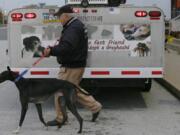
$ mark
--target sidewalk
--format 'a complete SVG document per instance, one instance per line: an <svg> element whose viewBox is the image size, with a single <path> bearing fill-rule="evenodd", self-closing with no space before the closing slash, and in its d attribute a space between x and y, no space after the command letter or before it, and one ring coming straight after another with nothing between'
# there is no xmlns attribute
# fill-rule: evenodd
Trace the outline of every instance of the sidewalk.
<svg viewBox="0 0 180 135"><path fill-rule="evenodd" d="M179 55L176 51L170 50L169 49L170 53L169 54L166 50L165 55L165 72L164 79L174 86L176 88L179 90L180 90L180 53Z"/></svg>
<svg viewBox="0 0 180 135"><path fill-rule="evenodd" d="M180 55L179 51L177 51L174 49L169 49L168 47L168 51L165 51L165 61L164 78L162 79L156 79L157 81L165 87L175 96L179 99L180 99Z"/></svg>

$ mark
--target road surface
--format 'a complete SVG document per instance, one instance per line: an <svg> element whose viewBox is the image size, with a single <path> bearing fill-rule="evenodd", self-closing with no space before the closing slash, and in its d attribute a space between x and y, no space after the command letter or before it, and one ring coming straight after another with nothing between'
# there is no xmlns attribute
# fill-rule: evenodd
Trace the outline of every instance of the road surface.
<svg viewBox="0 0 180 135"><path fill-rule="evenodd" d="M97 97L102 103L104 107L96 123L90 122L91 114L88 110L81 107L78 109L81 115L84 119L83 131L82 135L180 135L180 102L157 83L153 81L152 89L150 93L142 93L137 90L133 89L121 88L111 88L103 89L101 93ZM20 105L18 97L18 92L13 82L6 82L0 84L0 135L11 135L13 130L17 128L20 115ZM59 130L54 127L50 127L48 132L39 121L37 113L34 105L30 105L23 126L21 130L21 134L26 135L75 135L78 130L79 126L77 121L72 114L68 111L69 118L69 122ZM43 106L43 111L45 120L51 120L55 118L54 106L53 103L53 98L50 98Z"/></svg>

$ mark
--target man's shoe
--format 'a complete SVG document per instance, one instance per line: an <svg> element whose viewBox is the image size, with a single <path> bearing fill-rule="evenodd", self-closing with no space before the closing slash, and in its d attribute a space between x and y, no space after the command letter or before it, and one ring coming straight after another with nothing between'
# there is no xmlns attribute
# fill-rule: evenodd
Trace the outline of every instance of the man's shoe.
<svg viewBox="0 0 180 135"><path fill-rule="evenodd" d="M49 121L47 122L47 126L60 126L61 124L61 122L59 122L55 119L56 120Z"/></svg>
<svg viewBox="0 0 180 135"><path fill-rule="evenodd" d="M93 113L92 118L92 122L95 122L99 115L100 111L99 111L95 113Z"/></svg>

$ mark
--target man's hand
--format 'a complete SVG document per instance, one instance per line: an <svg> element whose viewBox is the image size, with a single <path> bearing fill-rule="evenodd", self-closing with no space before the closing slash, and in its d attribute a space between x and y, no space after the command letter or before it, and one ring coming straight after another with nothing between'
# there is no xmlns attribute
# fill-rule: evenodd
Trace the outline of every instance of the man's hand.
<svg viewBox="0 0 180 135"><path fill-rule="evenodd" d="M43 54L45 57L49 57L50 55L50 53L51 49L49 48L45 48Z"/></svg>

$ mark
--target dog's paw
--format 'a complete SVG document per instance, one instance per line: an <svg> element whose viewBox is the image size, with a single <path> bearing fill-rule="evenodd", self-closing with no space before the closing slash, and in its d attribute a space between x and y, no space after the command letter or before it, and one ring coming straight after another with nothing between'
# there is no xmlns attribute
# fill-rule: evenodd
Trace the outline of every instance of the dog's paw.
<svg viewBox="0 0 180 135"><path fill-rule="evenodd" d="M15 130L11 133L15 134L19 134L19 130Z"/></svg>
<svg viewBox="0 0 180 135"><path fill-rule="evenodd" d="M20 132L20 127L19 126L18 128L11 133L15 134L19 134Z"/></svg>
<svg viewBox="0 0 180 135"><path fill-rule="evenodd" d="M48 126L44 126L44 127L48 132Z"/></svg>

